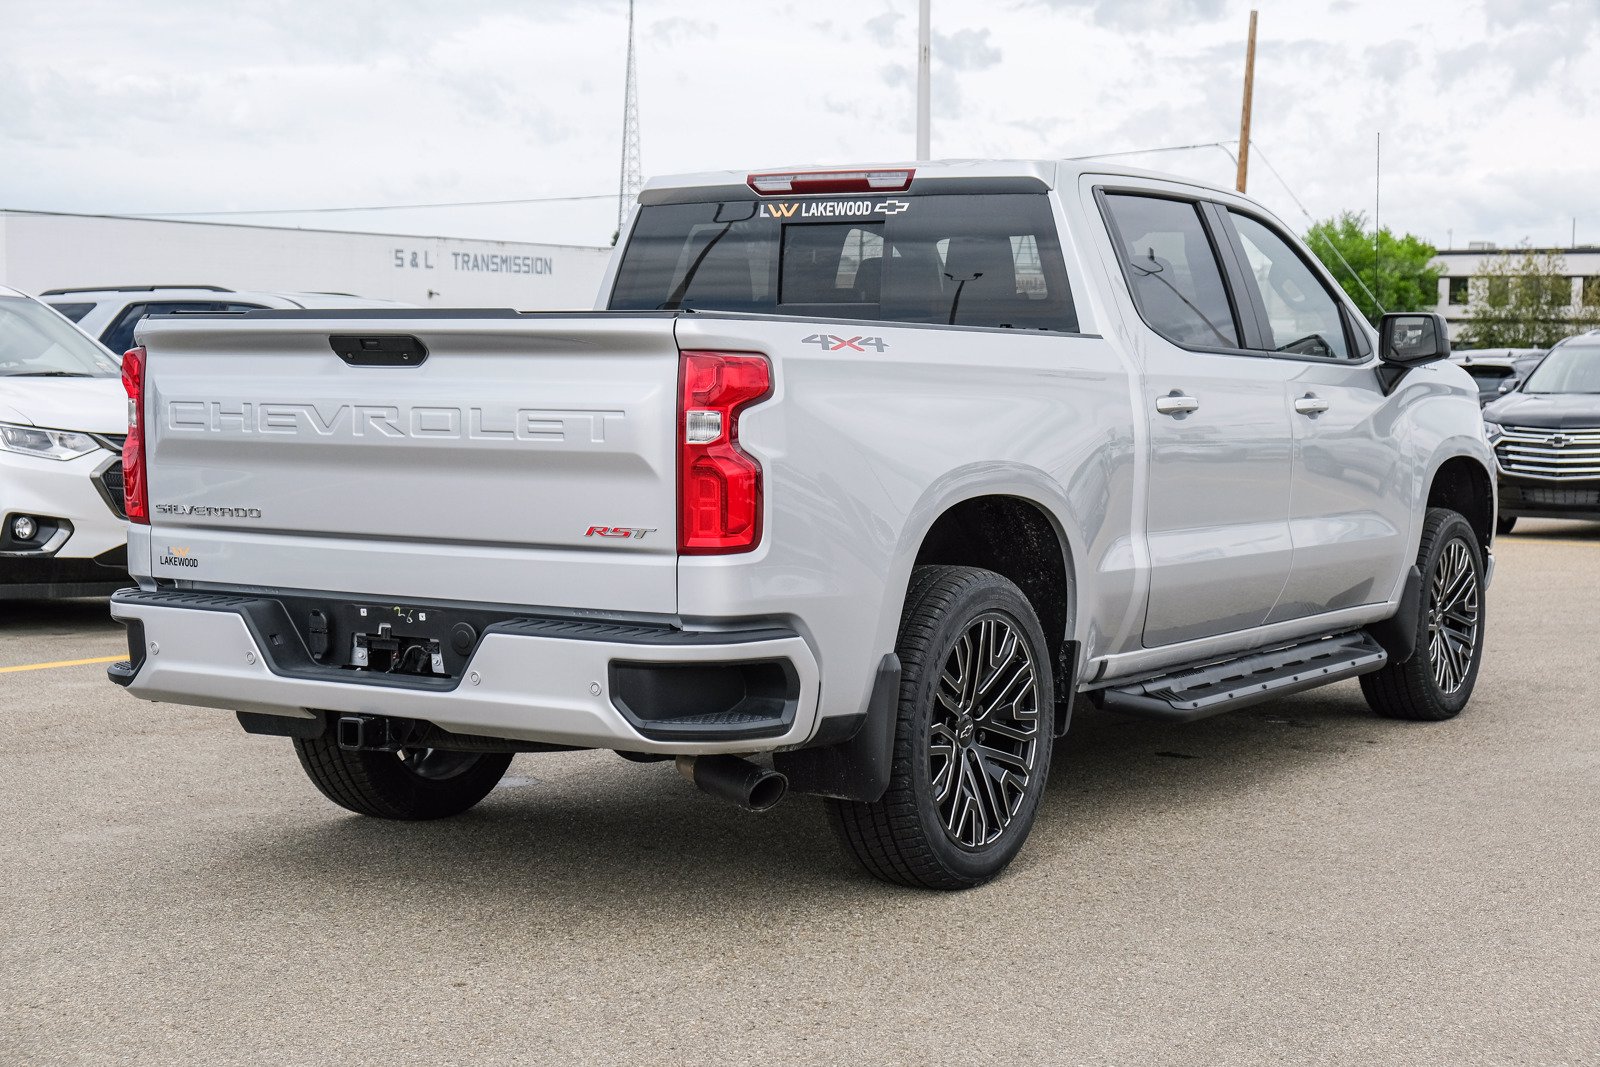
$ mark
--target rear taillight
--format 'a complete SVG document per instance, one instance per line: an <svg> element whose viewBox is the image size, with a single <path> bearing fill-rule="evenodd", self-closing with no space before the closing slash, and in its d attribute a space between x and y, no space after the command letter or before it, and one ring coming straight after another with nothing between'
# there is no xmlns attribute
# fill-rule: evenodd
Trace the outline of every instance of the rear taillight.
<svg viewBox="0 0 1600 1067"><path fill-rule="evenodd" d="M122 453L125 512L130 523L149 524L149 512L143 427L144 375L147 352L143 346L126 351L122 361L122 379L129 401L128 430Z"/></svg>
<svg viewBox="0 0 1600 1067"><path fill-rule="evenodd" d="M689 555L723 554L750 550L760 542L763 504L761 465L738 445L740 411L768 395L771 389L771 369L765 357L756 354L694 351L681 352L679 423L679 553Z"/></svg>

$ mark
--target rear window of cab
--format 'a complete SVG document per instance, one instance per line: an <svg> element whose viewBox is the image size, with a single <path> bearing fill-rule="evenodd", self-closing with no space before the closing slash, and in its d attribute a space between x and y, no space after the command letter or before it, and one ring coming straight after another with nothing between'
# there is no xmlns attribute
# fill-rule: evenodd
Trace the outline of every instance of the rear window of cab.
<svg viewBox="0 0 1600 1067"><path fill-rule="evenodd" d="M647 205L643 207L624 253L608 306L615 310L701 309L812 317L1077 332L1078 323L1049 199L1045 193L900 194Z"/></svg>

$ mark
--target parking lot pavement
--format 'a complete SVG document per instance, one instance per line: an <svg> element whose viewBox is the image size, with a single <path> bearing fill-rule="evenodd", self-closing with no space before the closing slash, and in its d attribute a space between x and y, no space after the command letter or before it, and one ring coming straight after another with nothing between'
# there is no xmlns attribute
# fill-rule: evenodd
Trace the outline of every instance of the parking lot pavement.
<svg viewBox="0 0 1600 1067"><path fill-rule="evenodd" d="M0 800L0 1063L399 1064L784 1062L788 1063L1593 1063L1600 1059L1600 732L1596 727L1594 605L1600 601L1600 526L1528 522L1498 544L1486 665L1468 713L1445 725L1396 724L1369 715L1354 683L1181 727L1134 723L1082 714L1056 764L1042 817L1023 856L998 883L959 895L892 890L860 877L835 850L816 800L795 797L767 816L746 816L693 791L665 765L632 765L606 753L517 757L501 790L463 819L402 826L347 816L312 791L285 741L245 736L226 713L139 703L107 684L98 664L1 673L8 775ZM0 606L0 667L106 656L121 647L100 603Z"/></svg>

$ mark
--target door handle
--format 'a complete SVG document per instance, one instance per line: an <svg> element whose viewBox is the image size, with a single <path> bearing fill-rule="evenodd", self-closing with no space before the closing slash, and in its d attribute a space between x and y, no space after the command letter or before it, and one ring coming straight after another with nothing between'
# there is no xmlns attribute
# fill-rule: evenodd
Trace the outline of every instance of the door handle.
<svg viewBox="0 0 1600 1067"><path fill-rule="evenodd" d="M1312 393L1308 393L1304 397L1298 398L1294 401L1294 410L1298 413L1313 418L1329 409L1330 405L1328 401L1318 397Z"/></svg>
<svg viewBox="0 0 1600 1067"><path fill-rule="evenodd" d="M1166 415L1180 418L1196 411L1200 405L1198 400L1174 389L1169 395L1158 397L1155 404L1157 412Z"/></svg>

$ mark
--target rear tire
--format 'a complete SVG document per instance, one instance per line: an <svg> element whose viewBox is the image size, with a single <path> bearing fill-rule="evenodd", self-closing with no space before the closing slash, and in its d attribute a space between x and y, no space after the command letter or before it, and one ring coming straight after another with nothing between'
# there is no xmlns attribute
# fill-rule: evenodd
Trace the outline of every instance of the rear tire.
<svg viewBox="0 0 1600 1067"><path fill-rule="evenodd" d="M1406 660L1361 677L1361 688L1372 710L1384 717L1416 721L1441 721L1458 715L1470 699L1483 653L1485 608L1483 556L1477 534L1463 516L1445 508L1430 508L1425 519L1418 560L1423 579L1423 598L1413 654Z"/></svg>
<svg viewBox="0 0 1600 1067"><path fill-rule="evenodd" d="M1511 533L1516 524L1517 520L1517 516L1498 516L1496 522L1496 533L1499 535L1505 535Z"/></svg>
<svg viewBox="0 0 1600 1067"><path fill-rule="evenodd" d="M398 753L341 749L331 730L314 739L294 739L295 751L307 776L321 793L336 804L360 815L395 820L429 820L453 816L472 808L490 792L505 773L513 756L509 753L450 752L431 749L409 749Z"/></svg>
<svg viewBox="0 0 1600 1067"><path fill-rule="evenodd" d="M1052 748L1053 680L1045 639L1031 605L1014 584L996 573L971 567L929 566L915 570L902 616L897 648L902 672L889 787L877 802L827 801L830 818L840 842L867 872L884 881L917 888L962 889L979 885L998 875L1020 850L1034 821L1047 779Z"/></svg>

